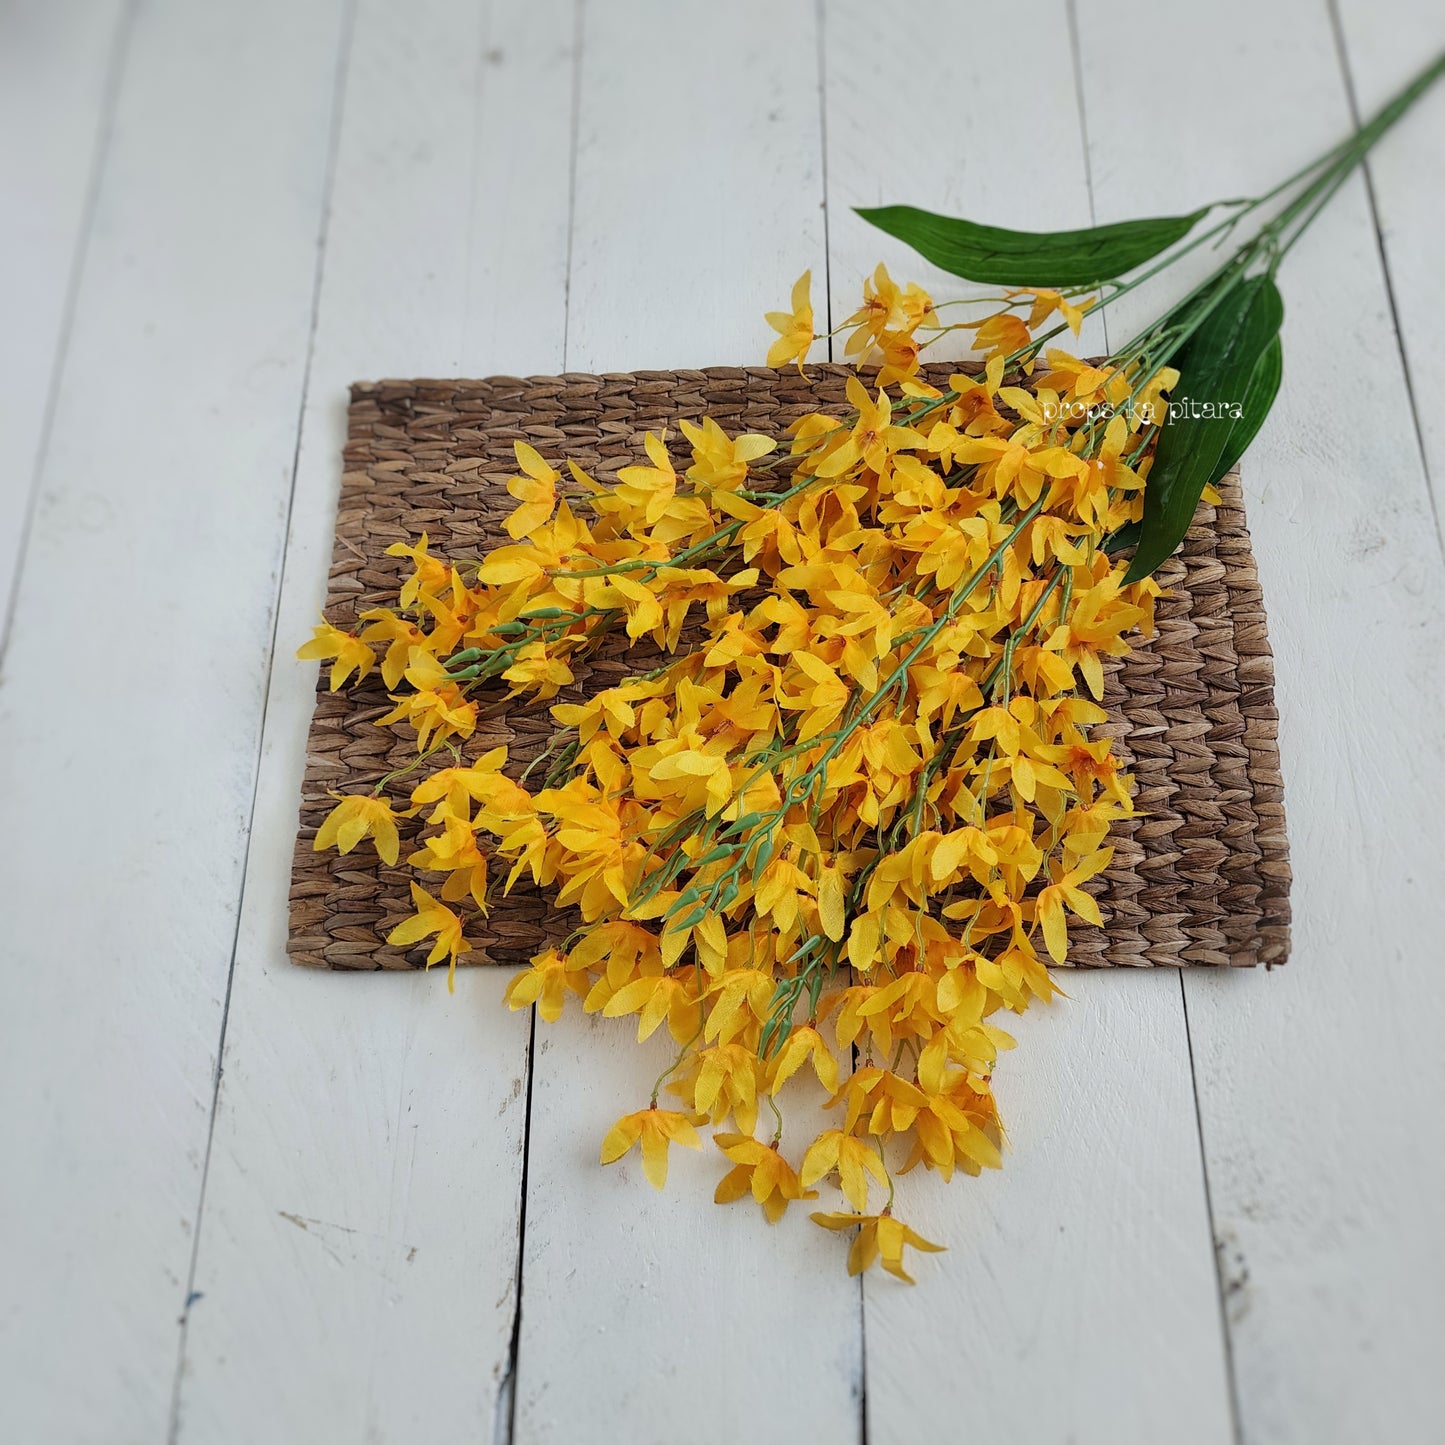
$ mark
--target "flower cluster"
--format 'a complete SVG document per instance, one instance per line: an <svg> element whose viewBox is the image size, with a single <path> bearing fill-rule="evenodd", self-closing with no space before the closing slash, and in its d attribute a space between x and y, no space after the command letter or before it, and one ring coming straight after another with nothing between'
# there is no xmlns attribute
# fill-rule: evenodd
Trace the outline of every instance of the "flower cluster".
<svg viewBox="0 0 1445 1445"><path fill-rule="evenodd" d="M712 420L678 422L692 461L680 470L663 436L646 437L646 457L605 483L518 443L510 543L469 564L432 557L426 541L391 548L414 564L396 607L365 613L355 636L324 625L300 655L333 661L332 687L379 664L396 706L380 722L415 730L420 762L446 756L411 789L409 814L425 820L412 865L416 911L389 938L456 966L496 890L526 876L576 913L577 929L512 979L506 999L555 1021L567 1007L635 1021L639 1040L666 1028L677 1054L640 1109L621 1118L602 1143L603 1164L639 1147L646 1177L662 1188L670 1143L698 1148L703 1124L726 1161L718 1202L753 1197L771 1222L833 1180L851 1209L813 1214L829 1230L859 1226L848 1268L882 1267L904 1279L903 1248L937 1249L892 1215L896 1178L918 1166L949 1176L999 1167L1004 1138L991 1082L998 1055L1014 1042L994 1021L1057 992L1046 965L1066 961L1072 921L1101 922L1090 884L1110 862L1109 826L1132 810L1130 787L1102 738L1104 665L1152 622L1154 582L1127 585L1111 545L1139 515L1155 430L1146 420L1177 374L1129 356L1092 364L1044 343L1082 316L1083 298L1045 290L1003 293L982 319L948 324L920 287L899 288L880 266L843 331L848 355L880 369L847 381L848 409L805 415L785 437L729 436ZM601 636L647 640L650 671L551 710L558 728L549 751L518 778L500 748L470 759L465 745L488 693L551 701ZM398 857L396 818L380 784L374 796L341 798L315 844L347 851L368 837L385 860ZM938 389L921 381L920 354L940 334L966 327L981 360ZM801 363L815 339L807 276L800 280L768 361ZM782 1146L806 1076L826 1092L825 1118Z"/></svg>

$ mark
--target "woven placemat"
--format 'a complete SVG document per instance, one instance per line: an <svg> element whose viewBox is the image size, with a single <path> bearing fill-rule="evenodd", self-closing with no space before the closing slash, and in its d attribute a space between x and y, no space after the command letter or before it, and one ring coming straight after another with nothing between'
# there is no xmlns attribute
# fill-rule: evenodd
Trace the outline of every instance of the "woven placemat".
<svg viewBox="0 0 1445 1445"><path fill-rule="evenodd" d="M1136 780L1138 815L1114 828L1115 861L1096 881L1104 928L1070 927L1071 962L1077 966L1283 963L1289 948L1289 872L1267 627L1236 475L1220 484L1221 506L1203 507L1180 552L1158 574L1170 593L1157 607L1157 636L1108 669L1106 702L1118 752ZM364 608L393 604L409 560L385 556L387 545L429 533L435 555L469 554L507 539L500 524L515 504L503 485L516 471L513 441L528 440L555 464L566 455L602 479L641 456L643 432L685 419L711 415L727 430L778 434L803 411L842 404L848 367L819 365L807 373L756 368L462 381L395 381L354 385L326 616L346 628ZM339 969L411 968L425 960L426 944L409 953L383 943L386 932L411 911L405 858L422 819L403 824L402 867L385 868L366 842L346 857L313 851L313 838L333 803L327 791L361 792L415 756L414 740L374 723L390 707L378 671L362 684L333 696L320 686L309 739L291 891L289 954L299 964ZM574 927L577 916L522 884L495 906L466 963L518 964ZM482 719L465 755L505 743L517 771L543 747L553 728L547 705L511 704ZM618 641L579 671L579 686L590 690L616 681L637 667ZM401 778L389 790L402 804L414 779ZM925 369L941 385L953 367Z"/></svg>

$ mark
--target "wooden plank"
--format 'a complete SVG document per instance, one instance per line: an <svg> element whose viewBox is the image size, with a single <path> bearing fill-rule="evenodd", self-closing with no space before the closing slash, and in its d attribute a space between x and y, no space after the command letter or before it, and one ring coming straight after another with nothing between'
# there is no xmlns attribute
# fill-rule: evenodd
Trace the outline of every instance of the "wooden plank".
<svg viewBox="0 0 1445 1445"><path fill-rule="evenodd" d="M464 970L450 998L442 974L342 978L295 969L284 953L291 846L316 670L290 660L325 595L348 383L358 377L557 371L562 363L574 13L570 0L506 7L437 0L402 7L365 0L353 39L297 485L215 1133L180 1397L179 1438L452 1440L505 1431L515 1295L529 1017L503 1008L504 970Z"/></svg>
<svg viewBox="0 0 1445 1445"><path fill-rule="evenodd" d="M1436 966L1445 905L1428 852L1445 811L1440 720L1445 703L1437 640L1445 626L1445 582L1363 183L1356 178L1288 258L1280 279L1286 302L1284 389L1242 471L1274 642L1295 881L1295 949L1289 968L1272 975L1185 975L1204 1135L1245 1439L1304 1445L1360 1439L1423 1440L1438 1435L1439 1387L1434 1345L1445 1328L1445 1270L1436 1203L1445 1184L1436 1138L1445 1070L1438 1043L1445 1016L1445 980ZM1204 10L1085 2L1081 7L1086 95L1101 213L1112 218L1263 190L1346 133L1350 114L1325 9L1308 0L1265 6L1234 0ZM1146 125L1118 77L1168 74L1168 120ZM1427 113L1416 114L1378 155L1388 169L1439 146ZM1397 225L1402 246L1435 247L1436 213L1413 208ZM1416 32L1404 32L1390 82L1433 51Z"/></svg>
<svg viewBox="0 0 1445 1445"><path fill-rule="evenodd" d="M878 1445L957 1433L958 1422L997 1440L1156 1440L1214 1442L1229 1438L1228 1390L1178 978L1161 974L1063 977L1072 1000L1016 1022L1020 1048L1000 1065L997 1090L1014 1148L1001 1175L946 1184L920 1170L899 1183L898 1214L950 1252L920 1260L916 1292L881 1274L866 1281L869 1440ZM861 278L884 258L896 279L921 278L943 297L977 291L932 269L851 214L851 206L898 202L1031 230L1087 225L1091 212L1064 2L1023 14L1005 9L973 11L943 86L920 78L914 46L878 47L876 10L853 0L827 9L826 28L828 165L833 315L841 320L856 304ZM950 33L958 13L944 4L910 4L890 11L889 28L913 38ZM1030 88L1030 144L1018 145L1017 68L998 59L1025 53L1050 84ZM932 84L930 141L920 140L918 111L883 101ZM1103 349L1098 326L1078 343L1085 352ZM960 1342L943 1361L939 1341ZM929 164L915 163L926 143Z"/></svg>
<svg viewBox="0 0 1445 1445"><path fill-rule="evenodd" d="M774 334L760 314L783 303L798 273L812 265L815 298L823 297L824 239L815 21L803 5L772 6L753 0L715 16L698 0L673 5L644 1L587 12L567 364L578 371L760 363Z"/></svg>
<svg viewBox="0 0 1445 1445"><path fill-rule="evenodd" d="M1439 263L1440 202L1438 185L1421 183L1445 171L1445 86L1439 84L1374 152L1367 164L1376 221L1388 273L1392 318L1398 327L1413 394L1414 410L1432 489L1437 529L1445 512L1445 417L1434 400L1445 386L1445 356L1438 344L1432 320L1445 310L1445 275ZM1428 58L1445 51L1445 11L1429 0L1341 0L1338 11L1354 101L1362 119L1367 119L1416 74Z"/></svg>
<svg viewBox="0 0 1445 1445"><path fill-rule="evenodd" d="M1 1053L0 1236L5 1240L2 1435L13 1440L160 1439L166 1429L230 956L309 326L341 6L264 0L239 9L157 0L137 13L75 311L17 604L0 718L0 787L10 825L0 832L0 914L7 922L0 1014L18 1023Z"/></svg>
<svg viewBox="0 0 1445 1445"><path fill-rule="evenodd" d="M1019 1044L999 1069L998 1088L1011 1147L1001 1172L946 1182L919 1169L898 1183L898 1215L949 1252L914 1258L915 1290L882 1275L866 1281L869 1441L887 1445L941 1437L965 1418L998 1441L1181 1442L1222 1445L1231 1435L1215 1275L1199 1169L1198 1144L1177 973L1161 969L1065 974L1070 999L1004 1023Z"/></svg>
<svg viewBox="0 0 1445 1445"><path fill-rule="evenodd" d="M678 1149L666 1193L654 1194L631 1158L602 1171L597 1162L599 1141L616 1116L645 1104L652 1080L667 1062L664 1044L640 1052L631 1020L580 1022L574 1012L555 1026L541 1024L534 1078L515 1438L521 1445L588 1440L771 1442L855 1439L859 1433L860 1325L858 1295L833 1240L792 1214L772 1230L749 1201L719 1209L709 1198L724 1164L710 1142L703 1158ZM760 313L777 305L805 265L824 275L821 156L813 8L754 0L728 6L650 0L586 11L567 365L590 370L759 361L770 337Z"/></svg>
<svg viewBox="0 0 1445 1445"><path fill-rule="evenodd" d="M17 0L0 11L0 261L0 423L10 461L0 471L0 651L3 647L31 494L49 414L56 367L62 351L93 191L123 48L123 5L117 0L55 5L42 0Z"/></svg>

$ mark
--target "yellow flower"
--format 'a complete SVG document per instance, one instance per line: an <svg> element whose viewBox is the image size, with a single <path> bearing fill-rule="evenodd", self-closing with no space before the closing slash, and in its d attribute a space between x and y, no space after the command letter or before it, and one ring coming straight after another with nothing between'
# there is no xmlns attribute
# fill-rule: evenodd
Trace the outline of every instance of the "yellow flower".
<svg viewBox="0 0 1445 1445"><path fill-rule="evenodd" d="M1085 405L1097 400L1106 387L1112 387L1111 378L1118 375L1113 367L1096 367L1059 349L1049 347L1044 354L1051 370L1037 382L1038 388L1056 390L1063 386L1067 398Z"/></svg>
<svg viewBox="0 0 1445 1445"><path fill-rule="evenodd" d="M713 987L714 1000L706 1025L705 1037L708 1042L719 1040L725 1044L748 1032L768 1017L774 990L774 981L768 973L758 969L739 969L726 972Z"/></svg>
<svg viewBox="0 0 1445 1445"><path fill-rule="evenodd" d="M330 674L329 691L336 692L354 670L359 680L364 678L375 664L375 656L370 647L361 640L323 620L322 624L314 629L314 637L299 648L296 654L298 660L318 660L335 659Z"/></svg>
<svg viewBox="0 0 1445 1445"><path fill-rule="evenodd" d="M604 1165L615 1162L640 1141L644 1173L654 1188L660 1190L665 1186L668 1170L668 1146L671 1141L689 1148L701 1149L701 1142L695 1128L682 1113L659 1109L654 1105L648 1109L624 1116L616 1122L602 1142L599 1161Z"/></svg>
<svg viewBox="0 0 1445 1445"><path fill-rule="evenodd" d="M802 1184L811 1185L836 1169L844 1197L861 1213L867 1209L867 1184L865 1171L886 1189L889 1183L888 1172L879 1153L862 1139L838 1129L831 1129L820 1134L805 1154L800 1172Z"/></svg>
<svg viewBox="0 0 1445 1445"><path fill-rule="evenodd" d="M1094 303L1095 298L1089 298L1074 305L1057 290L1046 288L1033 288L1020 290L1010 290L1005 293L1009 298L1031 296L1033 305L1026 325L1034 331L1056 311L1063 317L1075 335L1079 334L1084 314Z"/></svg>
<svg viewBox="0 0 1445 1445"><path fill-rule="evenodd" d="M666 516L677 492L678 476L666 447L665 436L646 432L644 436L644 449L652 465L648 466L637 465L620 468L614 494L638 514L633 524L655 525ZM612 585L624 574L619 573L605 580Z"/></svg>
<svg viewBox="0 0 1445 1445"><path fill-rule="evenodd" d="M497 747L487 751L470 766L446 768L432 774L415 787L411 794L411 800L418 808L432 802L438 805L429 818L431 822L441 822L448 815L464 819L468 817L468 800L489 804L516 786L499 773L507 758L507 748Z"/></svg>
<svg viewBox="0 0 1445 1445"><path fill-rule="evenodd" d="M689 799L704 802L708 813L715 813L722 809L732 797L733 787L727 758L720 753L684 746L655 761L646 763L647 775L653 783L676 784L675 789L664 790L670 793L675 792Z"/></svg>
<svg viewBox="0 0 1445 1445"><path fill-rule="evenodd" d="M845 389L848 399L858 413L858 419L848 437L831 449L817 467L817 475L826 478L839 477L861 461L871 470L881 476L888 472L890 457L900 449L924 446L924 439L911 429L891 423L892 404L884 390L880 387L874 400L856 377L849 377Z"/></svg>
<svg viewBox="0 0 1445 1445"><path fill-rule="evenodd" d="M524 475L514 477L506 483L509 493L521 503L505 521L506 531L515 539L526 537L548 522L556 506L556 485L560 474L547 464L536 450L525 442L517 441L514 445L515 455Z"/></svg>
<svg viewBox="0 0 1445 1445"><path fill-rule="evenodd" d="M562 1015L566 991L585 992L586 983L580 967L575 965L555 948L550 948L534 957L527 968L513 978L505 991L504 1000L513 1011L536 1004L543 1021L554 1022Z"/></svg>
<svg viewBox="0 0 1445 1445"><path fill-rule="evenodd" d="M850 1275L859 1275L881 1257L884 1269L910 1285L916 1282L903 1269L902 1252L905 1245L929 1252L942 1252L946 1247L928 1241L886 1212L879 1215L815 1212L809 1217L823 1227L836 1231L858 1226L859 1232L850 1249L848 1268Z"/></svg>
<svg viewBox="0 0 1445 1445"><path fill-rule="evenodd" d="M700 1050L691 1057L691 1072L667 1087L691 1106L697 1114L708 1115L714 1125L720 1124L731 1111L741 1132L751 1133L756 1126L760 1078L764 1067L755 1054L742 1045L734 1043Z"/></svg>
<svg viewBox="0 0 1445 1445"><path fill-rule="evenodd" d="M988 358L983 379L979 380L963 373L957 373L949 377L949 386L958 396L947 412L949 420L945 430L938 434L944 442L959 431L975 436L1008 429L1010 424L998 412L996 399L1006 369L1002 355ZM930 433L930 449L937 449ZM937 423L934 432L945 423Z"/></svg>
<svg viewBox="0 0 1445 1445"><path fill-rule="evenodd" d="M911 333L887 331L878 338L878 346L881 353L881 363L876 379L879 385L885 386L913 378L921 366L923 345Z"/></svg>
<svg viewBox="0 0 1445 1445"><path fill-rule="evenodd" d="M1104 678L1101 654L1122 655L1129 650L1121 635L1137 625L1145 614L1142 608L1123 603L1119 594L1120 572L1114 571L1097 586L1076 594L1068 621L1053 629L1042 645L1046 650L1059 652L1070 668L1077 667L1093 696L1101 701L1104 694Z"/></svg>
<svg viewBox="0 0 1445 1445"><path fill-rule="evenodd" d="M847 340L845 354L851 356L867 352L871 345L879 344L886 332L911 332L921 325L938 325L931 298L915 283L910 283L905 290L892 280L884 264L880 263L871 278L865 278L863 289L863 305L844 322L843 327L856 327Z"/></svg>
<svg viewBox="0 0 1445 1445"><path fill-rule="evenodd" d="M1007 357L1028 346L1032 338L1028 327L1022 319L1008 312L1000 312L979 323L972 324L969 328L975 330L974 349L988 357Z"/></svg>
<svg viewBox="0 0 1445 1445"><path fill-rule="evenodd" d="M359 634L362 642L386 641L389 645L382 661L382 677L388 689L397 688L404 674L411 648L427 646L427 638L415 624L398 617L390 609L378 608L361 613L359 619L370 624Z"/></svg>
<svg viewBox="0 0 1445 1445"><path fill-rule="evenodd" d="M390 697L397 706L376 721L378 726L385 726L404 718L417 730L419 750L425 751L432 740L439 743L454 734L467 738L474 731L477 711L475 703L465 700L457 683L447 681L446 668L424 649L412 647L404 678L418 690L413 694Z"/></svg>
<svg viewBox="0 0 1445 1445"><path fill-rule="evenodd" d="M409 865L423 870L448 873L441 890L442 899L450 903L460 902L470 896L483 915L490 913L487 893L489 874L488 857L481 852L471 827L461 818L450 816L443 820L443 833L424 840L424 846L408 858Z"/></svg>
<svg viewBox="0 0 1445 1445"><path fill-rule="evenodd" d="M1167 420L1168 410L1167 395L1177 384L1181 376L1177 369L1170 367L1162 367L1132 396L1133 412L1130 421L1135 428L1157 424L1163 425ZM1126 383L1131 389L1133 383Z"/></svg>
<svg viewBox="0 0 1445 1445"><path fill-rule="evenodd" d="M430 556L428 534L423 532L419 542L414 547L398 541L386 549L387 555L411 557L415 571L401 589L399 601L403 608L409 608L425 593L437 594L447 586L452 570L444 563Z"/></svg>
<svg viewBox="0 0 1445 1445"><path fill-rule="evenodd" d="M365 837L370 836L378 857L388 866L396 866L399 854L399 837L395 819L390 803L382 797L331 794L341 799L322 824L316 836L313 847L318 852L335 845L341 854L346 855Z"/></svg>
<svg viewBox="0 0 1445 1445"><path fill-rule="evenodd" d="M792 288L792 313L768 312L765 319L780 335L780 339L772 344L767 355L767 366L779 367L796 358L799 371L814 339L814 314L810 299L811 270L804 272Z"/></svg>
<svg viewBox="0 0 1445 1445"><path fill-rule="evenodd" d="M408 947L430 935L436 935L434 944L426 960L427 969L444 957L449 958L448 989L453 992L457 956L471 948L463 936L461 919L451 910L413 882L411 892L416 913L395 927L387 936L387 942L393 946Z"/></svg>
<svg viewBox="0 0 1445 1445"><path fill-rule="evenodd" d="M1101 926L1102 921L1097 903L1091 895L1083 891L1078 885L1107 867L1112 858L1113 849L1102 849L1068 871L1059 871L1053 882L1041 890L1035 905L1035 915L1043 933L1049 954L1056 963L1064 963L1067 952L1066 907L1092 925Z"/></svg>
<svg viewBox="0 0 1445 1445"><path fill-rule="evenodd" d="M991 1092L986 1084L975 1084L967 1072L947 1067L948 1035L941 1032L934 1043L924 1050L919 1065L920 1082L924 1084L926 1102L912 1122L916 1141L913 1156L900 1172L906 1172L921 1160L950 1180L955 1164L975 1176L984 1168L1002 1168L1000 1146L1003 1137ZM992 1052L991 1040L983 1040L985 1048ZM1013 1042L998 1030L999 1038Z"/></svg>
<svg viewBox="0 0 1445 1445"><path fill-rule="evenodd" d="M701 428L686 419L679 421L680 428L693 448L694 464L687 472L688 478L699 485L733 492L747 480L749 463L773 451L776 445L773 439L757 434L743 434L731 439L712 418L705 417Z"/></svg>
<svg viewBox="0 0 1445 1445"><path fill-rule="evenodd" d="M714 1141L727 1158L735 1165L718 1184L714 1198L716 1203L732 1202L750 1190L755 1200L760 1204L769 1223L774 1224L782 1217L790 1201L817 1198L816 1191L805 1190L795 1172L780 1153L776 1141L771 1147L748 1135L723 1133L714 1135Z"/></svg>
<svg viewBox="0 0 1445 1445"><path fill-rule="evenodd" d="M514 693L535 688L537 699L546 700L554 696L559 689L573 681L574 674L564 661L548 651L544 643L533 643L519 649L517 662L502 674L503 678L513 685Z"/></svg>
<svg viewBox="0 0 1445 1445"><path fill-rule="evenodd" d="M816 1029L809 1025L793 1029L773 1063L770 1092L776 1093L782 1086L810 1057L814 1071L820 1083L831 1095L838 1090L838 1068L836 1059Z"/></svg>
<svg viewBox="0 0 1445 1445"><path fill-rule="evenodd" d="M672 1038L681 1046L695 1037L700 1027L700 1006L695 992L680 977L659 974L635 979L625 984L608 998L601 1010L606 1017L615 1017L638 1013L638 1041L646 1040L666 1018Z"/></svg>

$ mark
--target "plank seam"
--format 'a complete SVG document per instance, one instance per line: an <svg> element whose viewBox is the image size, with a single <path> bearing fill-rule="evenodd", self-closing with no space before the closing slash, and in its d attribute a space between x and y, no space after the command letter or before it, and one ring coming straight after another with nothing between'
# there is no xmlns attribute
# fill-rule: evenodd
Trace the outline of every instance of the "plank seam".
<svg viewBox="0 0 1445 1445"><path fill-rule="evenodd" d="M16 539L15 565L0 627L0 669L8 652L38 503L41 480L49 454L63 373L69 352L80 286L93 234L101 182L108 163L119 94L128 58L139 0L125 0L117 18L105 70L99 119L74 248L66 281L60 323L31 471Z"/></svg>
<svg viewBox="0 0 1445 1445"><path fill-rule="evenodd" d="M516 1421L526 1263L525 1247L537 1044L537 1005L530 1008L528 1044L525 1069L525 1098L513 1314L506 1369L499 1394L493 1445L512 1445L516 1438ZM567 370L569 346L580 124L583 46L585 31L584 0L574 0L573 20L571 105L567 213L567 239L563 294L564 303L562 369Z"/></svg>
<svg viewBox="0 0 1445 1445"><path fill-rule="evenodd" d="M1196 1078L1195 1062L1184 974L1182 969L1179 974L1181 1001L1203 1183L1206 1214L1215 1271L1230 1413L1232 1436L1237 1445L1244 1439L1231 1330L1226 1305L1225 1285L1220 1257L1220 1238L1216 1227L1201 1108Z"/></svg>
<svg viewBox="0 0 1445 1445"><path fill-rule="evenodd" d="M831 254L828 168L826 38L825 34L826 16L824 0L815 0L816 52L818 79L819 121L824 257L824 287L827 357L830 363L834 361L833 314L831 276Z"/></svg>
<svg viewBox="0 0 1445 1445"><path fill-rule="evenodd" d="M1223 1352L1226 1388L1232 1438L1236 1445L1242 1441L1241 1413L1232 1342L1225 1297L1225 1287L1215 1224L1202 1116L1183 969L1179 972L1181 1011L1188 1064L1190 1091L1195 1117L1200 1169ZM1066 0L1077 106L1091 224L1098 225L1082 61L1082 47L1077 15L1077 0ZM1107 317L1103 319L1106 350L1108 346Z"/></svg>
<svg viewBox="0 0 1445 1445"><path fill-rule="evenodd" d="M867 1275L865 1270L858 1275L859 1322L860 1345L859 1364L859 1400L860 1420L859 1437L860 1445L870 1445L870 1432L868 1408L867 1304ZM860 1063L860 1053L856 1043L850 1050L852 1072L856 1073Z"/></svg>
<svg viewBox="0 0 1445 1445"><path fill-rule="evenodd" d="M1091 226L1098 224L1092 168L1091 148L1084 95L1084 85L1082 61L1082 50L1077 13L1077 0L1066 0L1065 9L1069 32L1073 77L1085 182ZM1105 352L1109 351L1108 331L1109 321L1107 310L1099 313L1099 319L1103 334Z"/></svg>
<svg viewBox="0 0 1445 1445"><path fill-rule="evenodd" d="M562 347L562 372L567 371L570 342L570 305L572 288L574 248L582 66L581 55L584 33L584 0L574 0L573 17L571 106L568 187L567 239L563 291L564 309Z"/></svg>
<svg viewBox="0 0 1445 1445"><path fill-rule="evenodd" d="M1371 157L1367 155L1360 166L1391 323L1395 336L1414 433L1417 452L1423 473L1438 545L1445 559L1445 532L1425 444L1416 389L1406 345L1394 279L1384 239L1381 217L1373 177ZM1361 114L1349 59L1347 42L1337 0L1326 0L1326 7L1352 125L1357 132L1362 127Z"/></svg>
<svg viewBox="0 0 1445 1445"><path fill-rule="evenodd" d="M535 1003L530 1010L527 1056L521 1177L519 1187L517 1254L515 1273L513 1315L506 1368L499 1391L493 1445L513 1445L516 1435L517 1380L521 1341L531 1131L533 1112L533 1086L535 1068L537 1010Z"/></svg>
<svg viewBox="0 0 1445 1445"><path fill-rule="evenodd" d="M827 359L831 363L834 359L830 189L829 178L827 32L826 7L823 0L815 0L816 59L818 83L818 108L824 256L824 310L826 330ZM858 1330L859 1336L858 1381L858 1438L861 1445L869 1445L867 1345L867 1297L865 1277L860 1274L858 1281ZM852 1050L853 1068L857 1069L858 1055L856 1048Z"/></svg>
<svg viewBox="0 0 1445 1445"><path fill-rule="evenodd" d="M195 1212L195 1224L179 1328L166 1441L175 1445L180 1433L180 1397L186 1359L190 1306L196 1297L195 1284L218 1107L241 924L244 914L256 809L265 747L272 682L303 436L314 360L326 252L358 0L343 0L321 193L321 205L313 269L306 353L299 396L280 562L273 594L271 639L263 682L263 704L253 760L251 797L248 812L239 891L219 1027L205 1145Z"/></svg>

